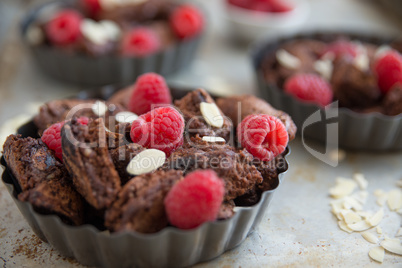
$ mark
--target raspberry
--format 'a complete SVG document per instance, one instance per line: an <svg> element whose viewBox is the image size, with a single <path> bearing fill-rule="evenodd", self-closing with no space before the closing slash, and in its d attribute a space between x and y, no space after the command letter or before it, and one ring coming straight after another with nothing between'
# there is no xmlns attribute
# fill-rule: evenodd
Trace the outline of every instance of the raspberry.
<svg viewBox="0 0 402 268"><path fill-rule="evenodd" d="M162 108L157 108L147 113L142 115L132 123L130 135L133 142L142 145L143 147L157 149L165 152L168 156L176 149L183 144L184 120L182 116L178 111L171 107L160 107Z"/></svg>
<svg viewBox="0 0 402 268"><path fill-rule="evenodd" d="M145 27L138 27L125 34L123 38L122 43L121 51L124 56L141 57L145 57L156 52L160 49L161 44L159 38L156 33L152 30Z"/></svg>
<svg viewBox="0 0 402 268"><path fill-rule="evenodd" d="M81 0L81 4L86 11L91 15L93 16L99 13L100 10L101 12L101 6L99 0Z"/></svg>
<svg viewBox="0 0 402 268"><path fill-rule="evenodd" d="M329 83L319 76L314 74L296 74L286 79L284 86L284 91L302 100L308 101L324 106L328 105L331 101L333 97L333 93L331 87Z"/></svg>
<svg viewBox="0 0 402 268"><path fill-rule="evenodd" d="M153 73L148 73L138 77L136 82L129 102L128 107L130 111L139 115L143 114L152 110L152 106L166 104L171 104L172 102L170 91L163 77L157 74Z"/></svg>
<svg viewBox="0 0 402 268"><path fill-rule="evenodd" d="M51 42L55 45L63 46L75 43L79 39L81 35L81 31L80 29L82 18L81 14L73 10L66 9L66 10L61 11L54 16L52 20L51 20L46 24L45 29L47 36Z"/></svg>
<svg viewBox="0 0 402 268"><path fill-rule="evenodd" d="M236 6L247 9L256 11L265 12L287 12L293 10L294 8L291 4L286 1L282 0L255 0L251 1L245 0L228 0L229 3Z"/></svg>
<svg viewBox="0 0 402 268"><path fill-rule="evenodd" d="M268 0L270 4L271 8L271 12L279 12L277 13L284 12L288 12L293 10L294 8L291 4L285 1L281 0Z"/></svg>
<svg viewBox="0 0 402 268"><path fill-rule="evenodd" d="M182 5L176 9L173 13L170 18L170 23L173 30L177 36L181 39L188 39L194 37L202 31L204 22L203 17L200 11L194 7L190 5Z"/></svg>
<svg viewBox="0 0 402 268"><path fill-rule="evenodd" d="M237 132L238 139L242 147L247 149L253 156L263 161L269 161L284 151L288 143L288 134L284 125L278 118L264 114L258 115L250 115L244 118L238 127Z"/></svg>
<svg viewBox="0 0 402 268"><path fill-rule="evenodd" d="M219 178L213 170L199 170L188 174L183 180L175 184L169 192L164 201L166 211L169 222L176 227L183 229L190 229L198 226L205 222L216 220L223 198L225 190L223 180Z"/></svg>
<svg viewBox="0 0 402 268"><path fill-rule="evenodd" d="M56 123L52 125L43 132L41 139L48 147L50 150L54 151L56 158L58 158L62 163L63 161L62 155L61 134L61 129L65 123L67 121L61 121L63 122ZM87 125L89 119L86 117L81 117L77 119L78 122L83 125Z"/></svg>
<svg viewBox="0 0 402 268"><path fill-rule="evenodd" d="M402 56L396 51L391 51L386 53L380 58L376 61L375 66L375 72L377 76L378 81L378 85L380 89L384 94L391 90L395 84L399 83L402 84Z"/></svg>
<svg viewBox="0 0 402 268"><path fill-rule="evenodd" d="M356 57L358 53L358 49L357 45L349 41L345 40L339 40L328 44L322 55L323 56L328 53L333 53L336 58L349 57L355 58Z"/></svg>

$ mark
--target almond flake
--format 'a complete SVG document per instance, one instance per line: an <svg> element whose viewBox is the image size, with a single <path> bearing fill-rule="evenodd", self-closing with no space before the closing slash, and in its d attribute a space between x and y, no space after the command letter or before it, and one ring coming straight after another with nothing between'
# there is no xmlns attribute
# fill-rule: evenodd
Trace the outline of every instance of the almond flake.
<svg viewBox="0 0 402 268"><path fill-rule="evenodd" d="M120 29L118 25L114 22L106 20L99 22L94 21L90 19L84 19L81 24L81 31L83 36L91 42L97 45L103 45L110 41L115 41L120 35Z"/></svg>
<svg viewBox="0 0 402 268"><path fill-rule="evenodd" d="M362 237L367 241L370 243L375 244L377 244L379 241L378 237L372 233L368 232L364 232L360 234L362 235Z"/></svg>
<svg viewBox="0 0 402 268"><path fill-rule="evenodd" d="M353 230L348 227L344 221L338 221L338 225L340 228L342 230L348 233L353 233Z"/></svg>
<svg viewBox="0 0 402 268"><path fill-rule="evenodd" d="M386 45L380 45L382 46L378 47L374 54L374 58L377 59L381 57L387 52L393 49L390 46Z"/></svg>
<svg viewBox="0 0 402 268"><path fill-rule="evenodd" d="M165 163L166 158L166 154L162 151L155 149L148 149L141 152L134 157L130 162L127 167L127 172L132 175L139 175L148 173L154 171L160 167Z"/></svg>
<svg viewBox="0 0 402 268"><path fill-rule="evenodd" d="M361 204L364 205L366 203L368 196L369 195L367 191L360 191L356 193L351 196L353 198Z"/></svg>
<svg viewBox="0 0 402 268"><path fill-rule="evenodd" d="M383 248L390 252L398 255L402 255L402 245L400 240L398 239L385 239L380 243Z"/></svg>
<svg viewBox="0 0 402 268"><path fill-rule="evenodd" d="M108 108L104 102L100 101L96 101L92 106L92 110L94 114L100 117L104 116L108 110Z"/></svg>
<svg viewBox="0 0 402 268"><path fill-rule="evenodd" d="M382 219L384 215L384 211L382 207L381 209L372 216L367 222L372 226L373 226L373 227L378 225Z"/></svg>
<svg viewBox="0 0 402 268"><path fill-rule="evenodd" d="M388 198L387 194L383 194L383 195L378 196L376 202L379 206L384 206L384 205L386 202Z"/></svg>
<svg viewBox="0 0 402 268"><path fill-rule="evenodd" d="M327 59L325 60L318 60L314 62L314 69L324 78L329 81L331 79L333 71L333 64L331 60Z"/></svg>
<svg viewBox="0 0 402 268"><path fill-rule="evenodd" d="M387 203L390 210L395 211L399 210L402 206L402 191L398 189L394 190L391 190L388 194L388 198Z"/></svg>
<svg viewBox="0 0 402 268"><path fill-rule="evenodd" d="M359 215L352 211L348 211L348 212L342 215L346 224L353 224L362 220L362 219Z"/></svg>
<svg viewBox="0 0 402 268"><path fill-rule="evenodd" d="M357 185L353 180L339 177L340 178L337 178L335 187L330 188L329 192L332 197L335 198L341 198L345 196L349 195L353 192Z"/></svg>
<svg viewBox="0 0 402 268"><path fill-rule="evenodd" d="M357 211L356 213L360 216L365 219L371 218L373 215L372 213L365 211Z"/></svg>
<svg viewBox="0 0 402 268"><path fill-rule="evenodd" d="M349 196L347 196L344 198L344 202L343 204L345 209L352 209L356 211L360 211L364 209L363 208L361 204L354 198Z"/></svg>
<svg viewBox="0 0 402 268"><path fill-rule="evenodd" d="M137 119L139 117L136 114L128 111L124 111L116 114L115 117L116 121L120 123L131 123Z"/></svg>
<svg viewBox="0 0 402 268"><path fill-rule="evenodd" d="M357 222L353 224L347 224L347 225L351 230L361 232L359 231L364 231L373 227L371 226L364 220Z"/></svg>
<svg viewBox="0 0 402 268"><path fill-rule="evenodd" d="M290 69L296 69L300 68L302 63L301 63L300 59L291 54L285 50L283 49L279 49L276 53L276 58L279 63L284 67Z"/></svg>
<svg viewBox="0 0 402 268"><path fill-rule="evenodd" d="M366 190L368 185L368 181L365 179L364 175L360 173L355 173L357 174L354 174L353 178L357 183L360 189L362 190Z"/></svg>
<svg viewBox="0 0 402 268"><path fill-rule="evenodd" d="M225 143L226 142L224 138L220 137L208 136L203 136L202 139L203 141L210 142L221 142Z"/></svg>
<svg viewBox="0 0 402 268"><path fill-rule="evenodd" d="M397 231L396 237L402 237L402 228L399 228L398 233Z"/></svg>
<svg viewBox="0 0 402 268"><path fill-rule="evenodd" d="M200 107L201 112L203 117L208 124L214 127L220 128L223 126L224 120L223 116L222 116L220 111L216 104L214 103L201 102Z"/></svg>
<svg viewBox="0 0 402 268"><path fill-rule="evenodd" d="M360 42L356 44L358 49L358 53L353 62L354 66L358 68L360 70L364 72L368 70L370 65L370 60L367 54L367 50Z"/></svg>
<svg viewBox="0 0 402 268"><path fill-rule="evenodd" d="M369 253L368 253L370 257L371 258L375 261L382 263L384 259L385 252L383 247L377 246L379 247L375 247L371 249L370 249Z"/></svg>
<svg viewBox="0 0 402 268"><path fill-rule="evenodd" d="M378 234L382 234L382 229L379 225L378 227L377 225L376 230Z"/></svg>
<svg viewBox="0 0 402 268"><path fill-rule="evenodd" d="M329 158L335 162L339 162L343 161L346 157L346 152L344 150L338 149L334 149L329 152Z"/></svg>

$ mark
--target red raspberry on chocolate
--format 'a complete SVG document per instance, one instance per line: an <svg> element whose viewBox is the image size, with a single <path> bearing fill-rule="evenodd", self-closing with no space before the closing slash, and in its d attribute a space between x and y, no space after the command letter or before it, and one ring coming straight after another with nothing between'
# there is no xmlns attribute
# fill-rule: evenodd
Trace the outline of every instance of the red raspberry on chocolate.
<svg viewBox="0 0 402 268"><path fill-rule="evenodd" d="M375 72L377 76L378 81L378 85L381 91L385 94L389 91L398 83L402 85L402 56L396 51L389 51L383 55L376 61L375 66Z"/></svg>
<svg viewBox="0 0 402 268"><path fill-rule="evenodd" d="M57 13L50 21L46 24L45 29L47 37L53 45L63 46L75 43L81 36L81 32L80 28L81 26L82 18L81 14L74 10L67 9Z"/></svg>
<svg viewBox="0 0 402 268"><path fill-rule="evenodd" d="M134 86L131 97L129 102L128 107L130 111L139 115L143 114L150 111L157 106L172 104L172 100L170 92L165 80L163 77L155 73L147 73L138 77Z"/></svg>
<svg viewBox="0 0 402 268"><path fill-rule="evenodd" d="M171 16L170 21L171 26L176 35L181 39L188 39L193 37L197 35L202 31L204 24L203 17L200 11L196 8L190 5L182 5L175 10Z"/></svg>
<svg viewBox="0 0 402 268"><path fill-rule="evenodd" d="M121 51L122 55L126 56L137 57L145 57L157 52L161 46L160 40L156 33L151 29L144 27L137 27L124 35L122 42Z"/></svg>
<svg viewBox="0 0 402 268"><path fill-rule="evenodd" d="M171 107L160 107L162 108L157 108L147 113L142 115L132 123L130 135L132 141L147 148L157 149L165 152L168 156L175 150L183 144L184 120L181 114L175 109Z"/></svg>
<svg viewBox="0 0 402 268"><path fill-rule="evenodd" d="M56 123L52 125L43 132L41 139L48 147L50 150L54 151L56 158L57 158L62 162L63 162L62 153L61 135L61 130L66 121ZM77 119L78 122L83 125L87 125L89 119L86 117L81 117Z"/></svg>
<svg viewBox="0 0 402 268"><path fill-rule="evenodd" d="M92 16L94 16L98 14L101 10L102 9L100 4L100 0L81 0L81 4L86 11Z"/></svg>
<svg viewBox="0 0 402 268"><path fill-rule="evenodd" d="M330 84L325 80L319 76L314 74L295 74L287 79L284 84L284 91L296 97L301 100L312 102L322 106L326 106L331 102L333 97L333 93Z"/></svg>
<svg viewBox="0 0 402 268"><path fill-rule="evenodd" d="M288 143L289 137L285 126L278 118L264 114L258 115L250 115L244 118L240 124L238 125L237 132L238 139L242 147L246 149L255 157L263 161L269 161L278 155L284 152Z"/></svg>
<svg viewBox="0 0 402 268"><path fill-rule="evenodd" d="M356 57L358 53L358 49L357 45L349 41L345 40L339 40L328 44L322 55L323 56L328 54L326 53L332 53L335 57L336 58L349 57L354 58Z"/></svg>
<svg viewBox="0 0 402 268"><path fill-rule="evenodd" d="M183 180L175 184L169 192L164 201L165 207L169 222L173 225L181 229L192 229L206 222L216 220L223 198L225 190L223 180L219 178L213 170L199 170L188 174Z"/></svg>

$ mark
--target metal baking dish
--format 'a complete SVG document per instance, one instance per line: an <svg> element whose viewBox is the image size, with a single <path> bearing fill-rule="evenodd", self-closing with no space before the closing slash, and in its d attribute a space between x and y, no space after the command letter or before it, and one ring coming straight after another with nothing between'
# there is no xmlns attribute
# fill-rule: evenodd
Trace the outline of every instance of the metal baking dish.
<svg viewBox="0 0 402 268"><path fill-rule="evenodd" d="M305 33L257 42L253 47L251 54L251 58L253 66L257 79L259 92L261 96L276 108L287 112L292 118L299 130L298 133L305 137L327 144L338 143L340 147L355 150L373 150L377 151L390 150L402 150L402 114L395 116L388 116L377 112L367 113L358 113L347 108L331 109L326 111L313 104L300 102L300 101L286 93L276 85L267 83L264 78L260 65L266 54L273 53L283 44L291 40L300 39L316 39L326 41L334 40L339 35L348 36L352 39L360 40L371 43L378 44L384 44L389 43L392 39L385 37L360 34L318 32L316 33ZM338 140L332 140L327 139L327 135L329 131L328 125L333 121L338 124ZM310 117L314 121L310 124L307 120ZM302 128L305 123L308 127Z"/></svg>
<svg viewBox="0 0 402 268"><path fill-rule="evenodd" d="M285 171L279 174L277 185L275 189L263 193L259 202L251 207L237 207L237 211L233 217L227 220L206 223L192 230L182 230L172 227L168 227L155 234L144 234L133 232L114 234L103 232L92 225L87 224L77 227L68 225L62 222L58 216L52 215L46 215L36 212L30 203L18 201L17 197L19 190L18 184L8 168L4 158L1 158L1 164L5 170L2 175L2 179L14 201L32 229L40 239L53 245L62 255L75 258L82 264L90 266L111 267L184 267L215 258L228 250L240 245L258 226L272 199L274 194L287 170L287 161ZM77 96L80 98L92 98L96 97L106 99L115 91L115 87L105 87L97 92L83 92ZM28 136L37 137L37 129L31 120L17 131L24 137ZM189 91L172 89L172 96L177 99L185 95Z"/></svg>

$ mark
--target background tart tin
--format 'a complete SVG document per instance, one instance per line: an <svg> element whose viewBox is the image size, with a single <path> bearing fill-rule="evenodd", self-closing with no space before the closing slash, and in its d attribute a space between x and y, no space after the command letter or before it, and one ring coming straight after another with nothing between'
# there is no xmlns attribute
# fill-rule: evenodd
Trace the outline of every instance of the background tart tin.
<svg viewBox="0 0 402 268"><path fill-rule="evenodd" d="M245 207L238 207L234 216L226 220L206 223L192 230L182 230L172 227L168 227L155 234L143 234L135 232L130 232L115 234L101 231L92 225L86 224L78 227L64 224L57 215L46 215L36 212L29 202L22 202L16 198L20 191L19 186L7 165L3 156L0 163L4 169L2 179L14 201L34 232L40 239L53 245L62 255L75 258L83 265L106 267L185 267L200 262L210 260L239 245L256 229L269 206L275 192L279 186L286 171L279 174L276 188L263 193L259 202L253 206ZM77 96L80 98L99 98L106 99L115 91L115 87L105 87L97 93L84 91ZM31 121L20 127L18 131L22 136L37 136L36 125ZM171 89L173 98L177 99L182 97L189 91L180 89Z"/></svg>
<svg viewBox="0 0 402 268"><path fill-rule="evenodd" d="M402 114L395 116L384 115L377 112L367 113L358 113L347 108L331 109L325 110L314 104L302 102L286 93L276 85L267 83L264 78L263 71L260 66L266 54L273 53L283 44L291 40L304 39L313 39L325 41L330 41L340 36L347 36L354 40L359 40L375 44L386 44L393 40L386 37L377 37L370 35L361 34L317 32L318 33L302 33L297 35L278 37L274 39L264 40L260 40L253 45L251 52L251 58L258 84L258 91L262 98L263 98L276 108L287 112L292 118L298 128L298 133L305 137L324 143L331 143L335 142L327 139L328 126L332 123L338 123L338 143L340 147L355 150L369 150L373 151L398 150L402 150ZM303 128L303 123L309 118L315 123Z"/></svg>
<svg viewBox="0 0 402 268"><path fill-rule="evenodd" d="M55 10L62 7L74 7L74 1L54 1L40 5L28 12L28 13L22 21L20 29L23 41L30 51L33 59L43 72L52 77L68 83L84 86L102 86L112 84L130 84L140 75L147 72L155 72L165 76L175 74L189 65L195 57L202 39L202 33L196 37L188 40L178 41L173 45L167 47L162 50L147 57L141 58L126 57L115 55L93 56L74 53L69 53L60 49L46 45L31 45L26 38L26 33L29 28L41 14L47 10Z"/></svg>

